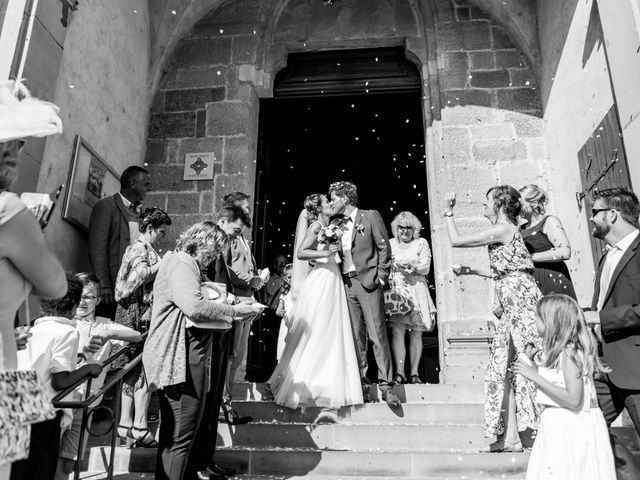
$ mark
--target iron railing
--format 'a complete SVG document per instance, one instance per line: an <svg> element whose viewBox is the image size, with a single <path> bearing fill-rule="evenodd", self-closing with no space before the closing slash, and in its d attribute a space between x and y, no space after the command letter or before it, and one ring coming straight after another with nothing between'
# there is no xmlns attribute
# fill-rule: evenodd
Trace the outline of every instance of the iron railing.
<svg viewBox="0 0 640 480"><path fill-rule="evenodd" d="M88 376L83 377L66 389L55 396L52 401L55 408L83 409L76 462L74 466L74 480L79 480L80 471L84 450L84 439L89 417L97 407L90 407L108 391L115 387L115 402L114 409L104 406L99 406L109 411L112 416L110 428L105 434L111 431L111 435L109 463L106 471L108 480L113 480L114 459L117 439L117 422L120 417L122 384L125 376L142 361L142 353L127 364L119 371L107 379L102 387L95 393L91 394L91 386L92 378ZM132 344L121 349L100 363L102 369L108 368L116 359L137 345ZM75 391L86 381L86 387L83 399L68 400L63 399ZM141 343L146 338L147 332L142 337Z"/></svg>

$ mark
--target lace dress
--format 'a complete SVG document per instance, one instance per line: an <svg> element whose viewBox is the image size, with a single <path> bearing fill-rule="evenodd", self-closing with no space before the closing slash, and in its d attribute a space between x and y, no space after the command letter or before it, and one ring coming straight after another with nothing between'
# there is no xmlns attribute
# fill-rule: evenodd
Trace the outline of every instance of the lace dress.
<svg viewBox="0 0 640 480"><path fill-rule="evenodd" d="M510 339L514 345L517 359L518 353L524 353L526 345L532 344L542 350L542 340L538 334L535 322L536 305L541 293L532 275L533 263L520 233L516 232L508 244L493 244L488 247L491 271L495 284L497 300L502 308L502 314L498 320L491 348L485 376L485 436L489 437L502 434L504 430L501 413L505 377L507 374ZM517 426L519 431L537 428L538 416L536 401L536 385L520 375L513 375L511 379L515 393Z"/></svg>

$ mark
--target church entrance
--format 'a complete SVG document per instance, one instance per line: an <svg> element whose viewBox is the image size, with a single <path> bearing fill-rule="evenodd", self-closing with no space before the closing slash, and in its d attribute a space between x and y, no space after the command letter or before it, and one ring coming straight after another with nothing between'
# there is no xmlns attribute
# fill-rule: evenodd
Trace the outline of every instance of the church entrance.
<svg viewBox="0 0 640 480"><path fill-rule="evenodd" d="M277 75L274 87L274 99L261 99L253 239L256 258L259 264L271 266L275 257L282 254L292 260L295 225L305 197L313 193L326 193L331 182L348 179L358 186L359 208L379 210L391 235L390 225L396 215L408 210L418 217L423 227L420 235L430 241L430 214L428 206L422 91L419 71L405 57L403 49L386 48L332 52L290 54L286 68ZM247 364L247 379L254 381L265 381L275 365L275 341L278 327L272 319L254 323ZM435 332L425 333L420 372L422 381L438 383L438 336ZM370 354L371 375L376 375L375 361ZM429 285L434 286L432 270L429 276ZM407 355L405 377L409 375ZM435 299L435 288L430 291Z"/></svg>

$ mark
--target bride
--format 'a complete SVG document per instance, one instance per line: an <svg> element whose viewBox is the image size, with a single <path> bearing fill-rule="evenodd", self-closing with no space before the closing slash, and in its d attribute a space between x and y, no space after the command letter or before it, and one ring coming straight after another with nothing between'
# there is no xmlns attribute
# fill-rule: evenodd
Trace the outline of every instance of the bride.
<svg viewBox="0 0 640 480"><path fill-rule="evenodd" d="M340 269L335 259L340 246L319 244L316 237L321 228L327 226L332 211L325 195L313 194L306 198L304 203L307 219L310 224L297 250L297 258L305 264L312 260L316 263L301 284L293 307L287 314L289 326L281 359L268 382L277 404L294 409L300 406L317 406L333 408L364 403L363 399L356 353L345 292Z"/></svg>

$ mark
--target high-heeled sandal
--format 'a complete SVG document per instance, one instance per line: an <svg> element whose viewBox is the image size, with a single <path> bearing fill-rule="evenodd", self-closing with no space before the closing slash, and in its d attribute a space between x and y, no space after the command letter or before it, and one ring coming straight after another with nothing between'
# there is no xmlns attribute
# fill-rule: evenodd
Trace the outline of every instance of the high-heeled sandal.
<svg viewBox="0 0 640 480"><path fill-rule="evenodd" d="M157 448L158 444L148 427L144 428L132 427L132 430L139 432L145 432L140 436L133 436L134 440L135 440L134 445L135 447L148 448Z"/></svg>
<svg viewBox="0 0 640 480"><path fill-rule="evenodd" d="M221 407L225 423L232 425L240 425L252 422L254 417L248 416L241 416L231 407L227 405L223 404Z"/></svg>
<svg viewBox="0 0 640 480"><path fill-rule="evenodd" d="M397 373L394 378L394 383L397 384L404 384L406 381L405 377L402 374L398 373Z"/></svg>
<svg viewBox="0 0 640 480"><path fill-rule="evenodd" d="M414 384L421 384L423 383L418 375L414 374L413 376L412 374L409 380L409 383Z"/></svg>
<svg viewBox="0 0 640 480"><path fill-rule="evenodd" d="M131 448L135 440L132 431L132 426L118 425L117 428L117 436L119 437L121 446L126 446L127 448Z"/></svg>

